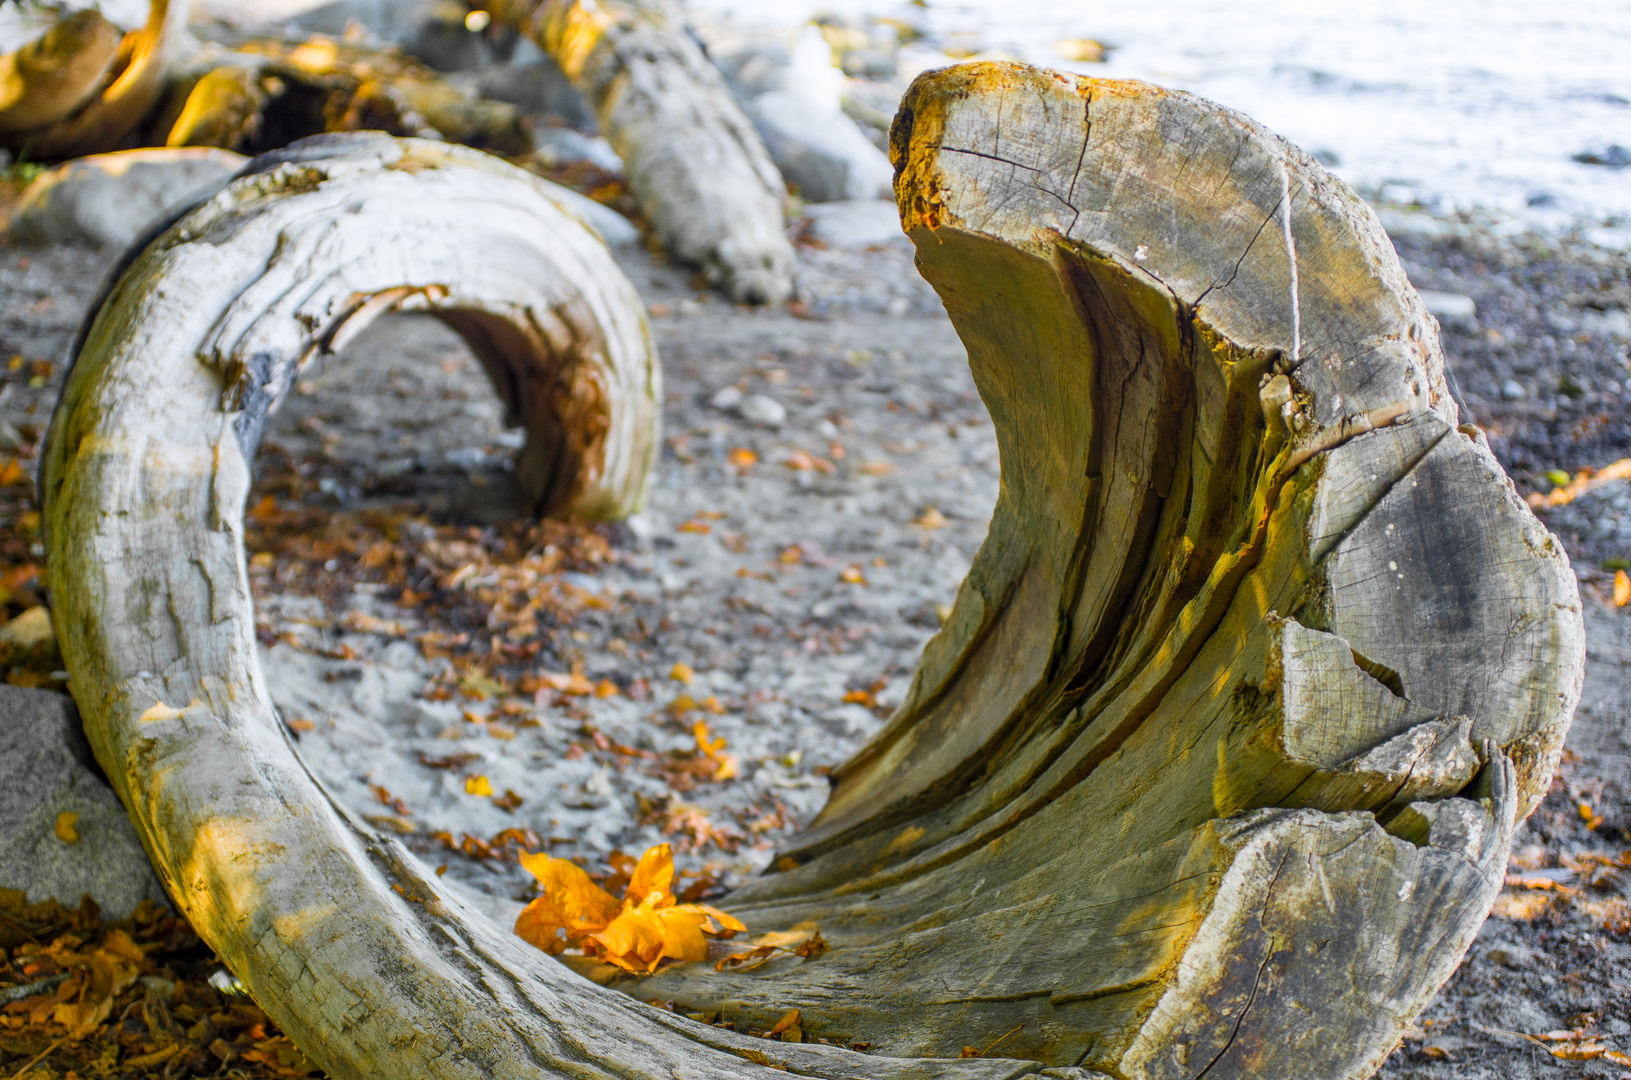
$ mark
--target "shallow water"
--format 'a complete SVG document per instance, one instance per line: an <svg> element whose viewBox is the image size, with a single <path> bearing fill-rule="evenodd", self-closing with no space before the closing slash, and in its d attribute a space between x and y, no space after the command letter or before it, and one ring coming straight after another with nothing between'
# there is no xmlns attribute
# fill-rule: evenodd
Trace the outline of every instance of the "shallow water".
<svg viewBox="0 0 1631 1080"><path fill-rule="evenodd" d="M1340 4L1285 0L1221 3L1211 0L1150 0L1135 4L1049 0L929 0L927 8L864 0L691 0L698 17L727 16L743 24L794 26L822 10L909 17L925 23L932 43L958 33L960 44L1002 49L1030 62L1106 77L1142 79L1193 92L1242 111L1303 147L1341 162L1332 170L1356 186L1392 201L1444 212L1481 207L1511 219L1515 227L1622 226L1604 231L1631 244L1631 169L1583 165L1570 159L1577 153L1615 143L1631 148L1631 3L1593 0L1554 5L1522 0L1354 0ZM1107 64L1072 64L1058 57L1055 42L1084 36L1114 46Z"/></svg>

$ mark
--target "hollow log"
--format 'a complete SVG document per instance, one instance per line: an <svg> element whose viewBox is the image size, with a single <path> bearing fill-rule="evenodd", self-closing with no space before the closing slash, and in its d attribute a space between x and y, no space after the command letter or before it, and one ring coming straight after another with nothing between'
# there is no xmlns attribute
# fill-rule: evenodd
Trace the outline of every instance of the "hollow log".
<svg viewBox="0 0 1631 1080"><path fill-rule="evenodd" d="M759 932L818 926L832 950L736 973L690 964L605 987L581 978L484 920L401 846L326 799L286 740L262 683L240 538L251 430L277 394L252 392L314 333L259 289L275 223L292 237L328 235L342 210L391 202L387 238L418 229L396 193L437 174L414 146L383 168L360 150L268 161L146 248L91 325L48 438L42 485L58 633L90 738L177 903L267 1009L332 1076L748 1076L767 1063L815 1077L998 1077L1085 1067L1125 1078L1367 1075L1464 954L1499 889L1514 828L1546 791L1578 693L1584 657L1579 597L1562 548L1534 519L1447 391L1437 334L1370 209L1303 153L1241 116L1182 93L991 63L926 73L912 86L891 134L902 220L963 339L999 438L1004 475L988 538L897 714L839 773L823 814L755 881L722 904ZM798 1006L807 1035L872 1043L875 1054L757 1040L645 1006L635 996L760 1027ZM214 325L271 325L284 326L277 348L233 354ZM488 264L447 259L433 282L453 290ZM327 268L333 244L289 247L292 258ZM1007 1033L999 1059L950 1059Z"/></svg>
<svg viewBox="0 0 1631 1080"><path fill-rule="evenodd" d="M681 260L699 266L707 278L740 302L778 304L792 294L793 257L784 219L785 185L752 123L738 107L722 77L686 29L679 13L667 0L491 0L495 14L543 47L596 109L603 132L624 161L632 193L664 246Z"/></svg>

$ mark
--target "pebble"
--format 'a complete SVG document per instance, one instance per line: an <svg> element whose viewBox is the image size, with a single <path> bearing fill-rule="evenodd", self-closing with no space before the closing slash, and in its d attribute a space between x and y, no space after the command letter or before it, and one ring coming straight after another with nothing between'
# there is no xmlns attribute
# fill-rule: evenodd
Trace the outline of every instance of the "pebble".
<svg viewBox="0 0 1631 1080"><path fill-rule="evenodd" d="M717 391L710 399L710 404L713 408L723 411L732 411L742 404L745 395L742 390L733 385L728 385Z"/></svg>
<svg viewBox="0 0 1631 1080"><path fill-rule="evenodd" d="M1515 380L1509 379L1501 384L1501 395L1504 400L1522 400L1526 395L1525 388Z"/></svg>
<svg viewBox="0 0 1631 1080"><path fill-rule="evenodd" d="M742 399L738 408L739 415L745 420L768 427L779 427L787 420L787 410L781 403L766 395L754 394Z"/></svg>
<svg viewBox="0 0 1631 1080"><path fill-rule="evenodd" d="M1418 290L1418 294L1428 312L1442 320L1471 321L1476 317L1476 304L1472 298L1464 295L1426 290Z"/></svg>
<svg viewBox="0 0 1631 1080"><path fill-rule="evenodd" d="M862 248L898 240L903 237L898 208L893 200L879 199L875 200L846 200L806 206L805 214L810 218L810 234L830 247L841 248Z"/></svg>
<svg viewBox="0 0 1631 1080"><path fill-rule="evenodd" d="M1588 150L1574 155L1573 160L1583 164L1616 168L1631 166L1631 151L1621 144L1610 144L1605 147Z"/></svg>

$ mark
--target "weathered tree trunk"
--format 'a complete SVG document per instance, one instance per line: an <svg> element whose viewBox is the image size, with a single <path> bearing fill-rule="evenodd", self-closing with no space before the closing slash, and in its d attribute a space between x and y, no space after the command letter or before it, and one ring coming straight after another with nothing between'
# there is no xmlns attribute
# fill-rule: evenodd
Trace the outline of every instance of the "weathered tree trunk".
<svg viewBox="0 0 1631 1080"><path fill-rule="evenodd" d="M106 50L106 31L87 24L72 36L74 45L58 42L56 48L42 46L58 37L52 32L34 46L27 46L11 59L14 70L32 69L36 74L20 86L22 95L12 109L0 113L0 132L4 132L5 145L35 160L56 160L115 149L140 125L161 97L167 72L168 52L185 29L191 0L151 0L148 21L142 28L124 35L110 61L98 62ZM49 82L60 81L43 69L51 62L57 62L63 86L55 94L47 92ZM41 119L41 124L14 127L6 112L15 112L18 120ZM59 106L71 100L66 110Z"/></svg>
<svg viewBox="0 0 1631 1080"><path fill-rule="evenodd" d="M263 38L240 42L234 62L203 74L189 90L167 129L153 134L171 146L207 145L247 152L265 151L312 134L353 130L378 130L394 135L439 137L503 155L526 155L533 146L516 107L508 103L482 100L462 92L429 68L397 50L317 38L305 41Z"/></svg>
<svg viewBox="0 0 1631 1080"><path fill-rule="evenodd" d="M572 82L596 108L603 132L624 160L632 192L664 246L682 260L699 266L736 301L779 304L792 294L793 257L784 222L785 186L754 126L737 105L723 79L692 38L669 0L492 0L494 11L553 55Z"/></svg>
<svg viewBox="0 0 1631 1080"><path fill-rule="evenodd" d="M999 436L1004 480L988 538L902 709L838 775L830 805L775 867L725 904L758 932L817 924L832 951L736 974L694 964L620 986L761 1027L796 1005L808 1034L868 1042L891 1059L755 1040L687 1021L576 977L473 913L400 847L326 801L282 735L260 677L239 531L252 429L273 394L251 392L322 336L262 295L275 240L327 282L334 245L288 246L335 229L341 205L369 208L440 174L405 166L358 168L356 154L262 169L180 223L132 266L92 327L50 434L43 482L59 634L90 736L178 904L306 1051L337 1076L753 1076L765 1061L811 1076L1016 1076L1045 1065L1099 1068L1123 1077L1361 1076L1371 1071L1458 962L1498 891L1514 827L1546 790L1580 686L1584 636L1567 558L1519 499L1446 391L1437 334L1368 208L1303 154L1244 118L1179 92L982 63L923 75L908 94L892 137L903 221L964 340ZM235 352L219 324L281 327L275 349ZM1000 1052L1034 1061L904 1060L988 1044L1008 1031ZM447 257L434 281L458 294L488 264ZM394 204L388 243L420 227ZM332 292L366 298L386 283L369 279Z"/></svg>

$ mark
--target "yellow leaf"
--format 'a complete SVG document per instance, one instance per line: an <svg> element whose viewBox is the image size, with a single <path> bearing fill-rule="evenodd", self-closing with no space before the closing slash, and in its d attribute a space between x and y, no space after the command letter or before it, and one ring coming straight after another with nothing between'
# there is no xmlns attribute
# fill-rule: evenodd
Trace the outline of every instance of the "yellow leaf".
<svg viewBox="0 0 1631 1080"><path fill-rule="evenodd" d="M545 854L521 853L521 864L540 881L545 895L527 905L516 922L515 932L526 941L555 955L571 945L581 947L589 954L634 973L651 974L665 959L685 962L705 959L708 951L707 935L725 935L746 930L742 923L726 913L703 905L677 904L672 889L674 874L671 845L664 843L649 849L632 869L624 901L620 904L593 883L579 866Z"/></svg>
<svg viewBox="0 0 1631 1080"><path fill-rule="evenodd" d="M594 692L595 687L586 677L579 673L565 674L544 673L540 677L543 683L558 692L568 696L585 696Z"/></svg>
<svg viewBox="0 0 1631 1080"><path fill-rule="evenodd" d="M716 758L719 752L726 747L727 741L724 737L712 738L707 722L698 720L693 726L693 735L697 745L698 751L711 758Z"/></svg>
<svg viewBox="0 0 1631 1080"><path fill-rule="evenodd" d="M625 895L624 909L645 902L655 894L657 907L672 907L676 902L671 890L674 874L671 845L665 842L648 849L639 861L630 877L630 882Z"/></svg>
<svg viewBox="0 0 1631 1080"><path fill-rule="evenodd" d="M467 777L465 781L465 790L467 794L486 797L492 795L493 791L489 779L484 775L477 774Z"/></svg>
<svg viewBox="0 0 1631 1080"><path fill-rule="evenodd" d="M746 932L746 926L733 916L709 905L698 905L683 905L697 910L716 920L724 931L737 932ZM719 933L719 930L710 930L714 933Z"/></svg>
<svg viewBox="0 0 1631 1080"><path fill-rule="evenodd" d="M545 894L560 911L568 929L585 930L599 930L611 922L619 913L620 903L594 883L583 869L570 861L553 857L547 854L522 852L519 857L522 866L539 881Z"/></svg>
<svg viewBox="0 0 1631 1080"><path fill-rule="evenodd" d="M690 685L694 679L695 675L694 670L687 664L680 662L673 665L670 672L670 678L683 684Z"/></svg>
<svg viewBox="0 0 1631 1080"><path fill-rule="evenodd" d="M1631 577L1624 569L1616 571L1613 583L1613 602L1616 607L1624 607L1631 603Z"/></svg>
<svg viewBox="0 0 1631 1080"><path fill-rule="evenodd" d="M615 683L608 679L602 679L595 685L593 693L595 697L603 699L616 696L620 693L619 689Z"/></svg>
<svg viewBox="0 0 1631 1080"><path fill-rule="evenodd" d="M736 448L729 453L728 460L730 465L740 471L744 471L754 466L758 460L757 454L752 450L745 448Z"/></svg>
<svg viewBox="0 0 1631 1080"><path fill-rule="evenodd" d="M77 844L81 838L76 826L79 816L78 812L64 811L57 815L55 825L55 836L65 844Z"/></svg>
<svg viewBox="0 0 1631 1080"><path fill-rule="evenodd" d="M864 586L868 584L867 580L859 566L852 565L844 569L839 575L841 580L847 583L855 584Z"/></svg>
<svg viewBox="0 0 1631 1080"><path fill-rule="evenodd" d="M714 782L722 782L735 778L738 774L738 762L736 756L729 754L721 754L716 757L718 764L712 778Z"/></svg>
<svg viewBox="0 0 1631 1080"><path fill-rule="evenodd" d="M801 1012L797 1007L790 1010L766 1033L766 1037L775 1037L795 1026L799 1025L801 1020Z"/></svg>

